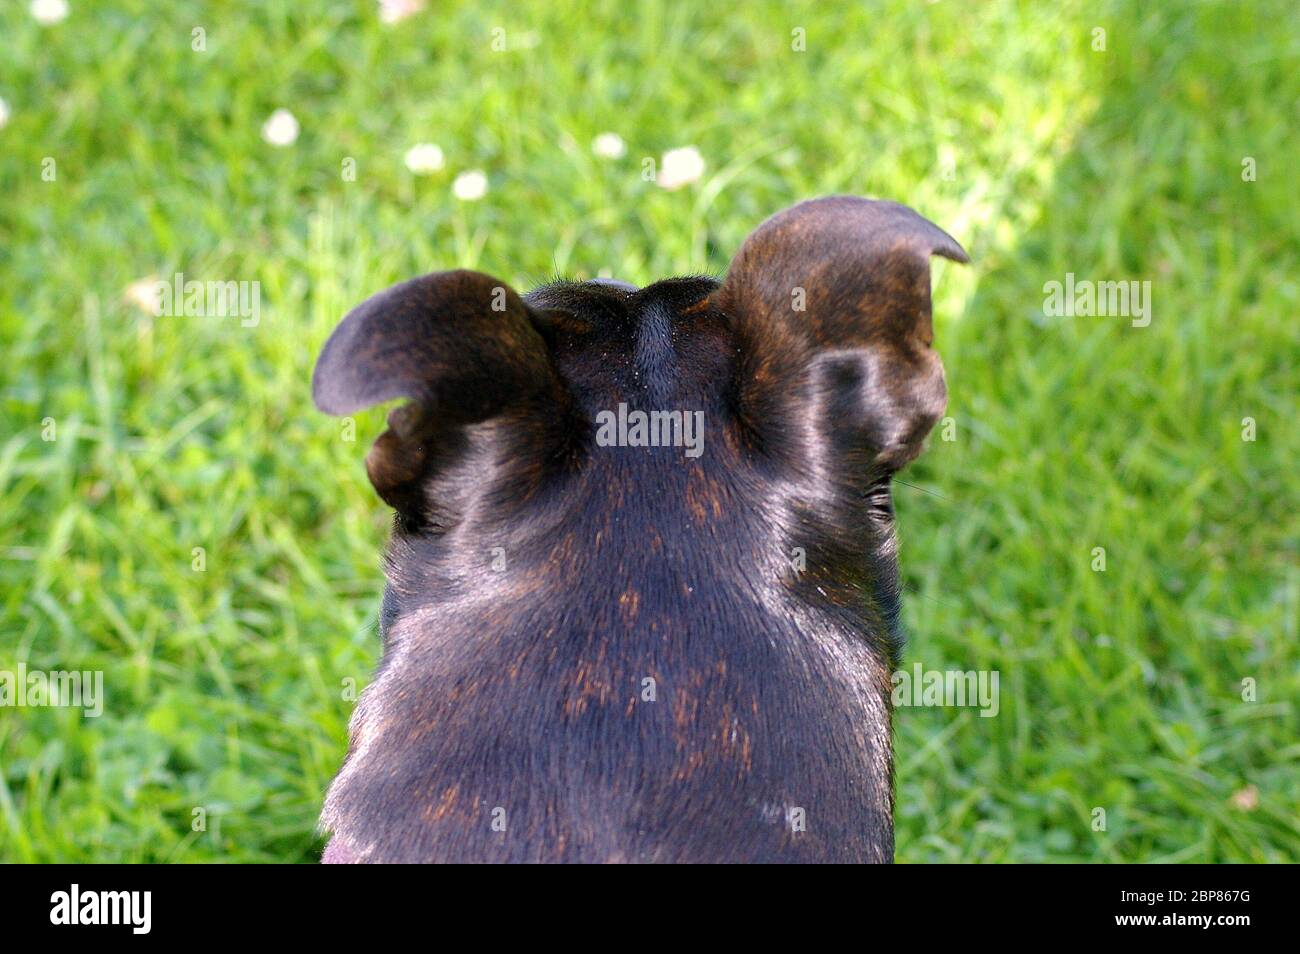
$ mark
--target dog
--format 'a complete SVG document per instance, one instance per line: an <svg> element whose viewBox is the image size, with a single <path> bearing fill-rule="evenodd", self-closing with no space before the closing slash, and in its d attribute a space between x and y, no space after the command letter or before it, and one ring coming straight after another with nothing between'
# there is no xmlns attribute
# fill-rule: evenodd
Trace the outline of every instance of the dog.
<svg viewBox="0 0 1300 954"><path fill-rule="evenodd" d="M900 648L900 593L890 478L914 458L947 404L943 366L932 346L930 255L969 261L955 239L905 206L846 195L805 201L768 219L746 239L722 280L672 277L641 288L610 279L547 284L522 297L496 278L465 270L428 274L380 292L349 312L322 349L312 380L315 405L336 416L402 398L365 461L374 490L395 510L381 613L383 657L351 720L349 751L321 812L328 862L890 862L894 853L890 680Z"/></svg>

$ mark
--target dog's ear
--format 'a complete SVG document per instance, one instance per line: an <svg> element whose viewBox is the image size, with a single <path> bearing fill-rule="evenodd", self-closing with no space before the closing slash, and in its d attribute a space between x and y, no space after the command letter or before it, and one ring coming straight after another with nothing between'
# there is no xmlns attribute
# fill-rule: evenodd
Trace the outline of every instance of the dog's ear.
<svg viewBox="0 0 1300 954"><path fill-rule="evenodd" d="M417 486L445 445L457 443L445 433L456 427L486 421L512 409L554 409L566 397L535 321L546 317L535 313L503 282L478 272L460 270L431 274L398 284L369 298L346 315L325 344L313 373L312 392L317 408L341 416L393 399L406 397L412 401L389 414L390 429L380 436L366 459L368 474L381 497L400 511L418 506Z"/></svg>
<svg viewBox="0 0 1300 954"><path fill-rule="evenodd" d="M834 196L801 203L768 219L751 234L736 255L714 300L732 323L740 353L737 387L740 409L754 427L791 414L790 395L803 380L828 402L827 417L866 443L877 465L896 471L919 453L921 442L947 406L942 364L932 346L930 258L934 253L962 263L969 257L952 237L904 205L849 196Z"/></svg>

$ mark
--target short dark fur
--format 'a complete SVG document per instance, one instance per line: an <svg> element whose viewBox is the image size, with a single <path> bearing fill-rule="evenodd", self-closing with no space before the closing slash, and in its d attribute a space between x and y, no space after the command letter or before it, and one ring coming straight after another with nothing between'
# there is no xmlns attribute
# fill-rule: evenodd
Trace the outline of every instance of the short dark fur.
<svg viewBox="0 0 1300 954"><path fill-rule="evenodd" d="M382 663L354 712L350 753L326 800L322 823L333 835L330 858L364 861L887 861L893 856L890 674L897 653L899 597L889 479L916 454L947 401L942 368L931 344L929 256L967 260L952 238L904 206L849 197L806 201L768 220L745 242L724 279L672 278L638 290L616 283L555 283L521 298L496 279L465 271L431 274L377 294L349 314L323 349L312 387L320 409L344 415L382 401L406 397L366 459L371 481L398 513L387 559ZM680 448L599 446L595 415L622 402L632 409L704 411L704 453L691 459ZM656 701L641 700L646 678L655 679ZM805 831L789 824L795 808L804 809Z"/></svg>

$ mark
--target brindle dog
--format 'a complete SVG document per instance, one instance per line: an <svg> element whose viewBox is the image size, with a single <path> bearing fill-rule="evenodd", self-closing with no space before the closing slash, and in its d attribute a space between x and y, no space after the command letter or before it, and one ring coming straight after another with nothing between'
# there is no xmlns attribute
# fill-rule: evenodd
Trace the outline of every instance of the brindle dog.
<svg viewBox="0 0 1300 954"><path fill-rule="evenodd" d="M899 648L899 586L890 481L917 453L947 404L943 368L932 344L929 256L968 261L952 237L903 205L838 196L804 202L767 220L746 240L721 283L704 277L666 279L640 289L617 281L558 282L521 297L497 279L466 270L429 274L379 293L351 311L327 342L315 370L312 393L320 410L339 416L403 397L365 461L374 488L396 510L382 611L383 661L352 716L349 756L325 799L326 861L737 862L885 862L893 857L890 676ZM658 443L597 425L622 404L625 419L645 411ZM682 418L702 412L704 428L696 455L679 446Z"/></svg>

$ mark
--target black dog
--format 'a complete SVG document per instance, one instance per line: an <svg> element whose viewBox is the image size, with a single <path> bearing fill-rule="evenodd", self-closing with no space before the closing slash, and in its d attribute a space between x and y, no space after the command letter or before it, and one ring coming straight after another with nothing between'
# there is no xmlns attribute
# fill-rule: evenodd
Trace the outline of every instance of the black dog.
<svg viewBox="0 0 1300 954"><path fill-rule="evenodd" d="M326 861L891 861L893 853L890 676L898 647L899 594L890 477L916 456L947 403L942 364L932 348L929 255L968 260L954 239L903 205L833 196L800 204L768 220L747 239L722 282L700 277L668 279L641 289L613 281L549 284L523 298L492 277L464 270L432 274L387 289L352 310L327 342L314 372L313 395L320 410L339 415L403 397L366 461L375 490L396 510L382 614L384 658L352 719L350 752L326 799L322 823L333 835Z"/></svg>

